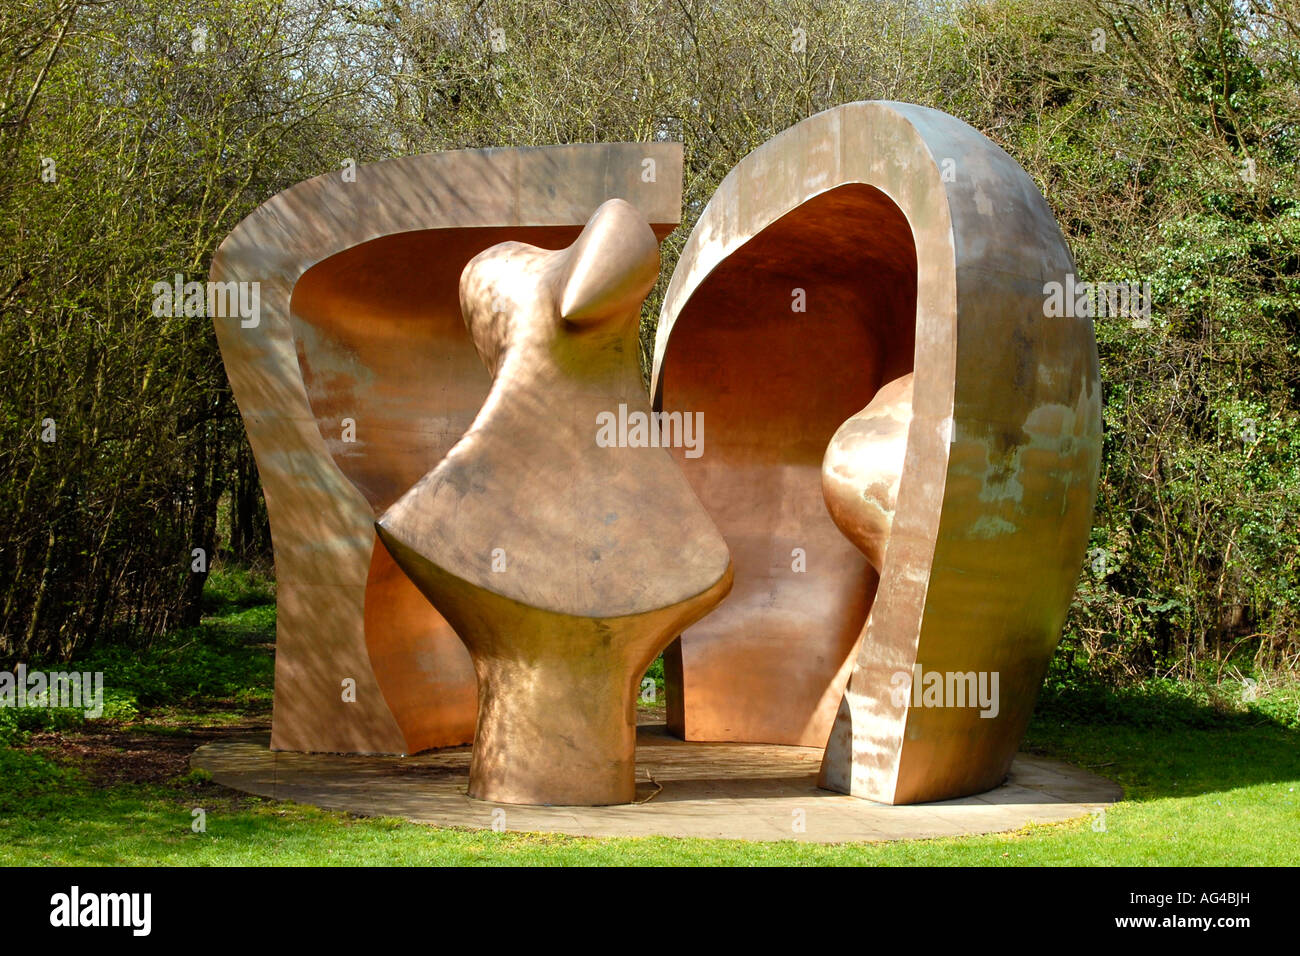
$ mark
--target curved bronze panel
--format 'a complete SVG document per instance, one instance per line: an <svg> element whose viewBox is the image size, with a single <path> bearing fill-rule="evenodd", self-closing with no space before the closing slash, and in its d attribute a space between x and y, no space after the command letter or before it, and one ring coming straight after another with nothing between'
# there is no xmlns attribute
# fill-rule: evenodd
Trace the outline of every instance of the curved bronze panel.
<svg viewBox="0 0 1300 956"><path fill-rule="evenodd" d="M687 738L823 746L848 679L848 660L865 622L877 579L876 572L834 525L823 502L820 471L827 444L844 420L867 404L881 382L911 369L916 258L906 220L889 197L868 184L842 184L786 209L776 209L683 297L680 280L696 267L702 246L689 242L667 295L681 310L664 314L655 377L664 409L702 412L708 437L703 456L680 462L727 539L736 563L736 585L726 603L673 645L669 690L669 728ZM734 172L720 187L694 236L716 226L716 204L738 187Z"/></svg>
<svg viewBox="0 0 1300 956"><path fill-rule="evenodd" d="M442 458L466 431L487 395L490 383L460 314L458 287L462 266L482 250L509 237L556 249L567 245L581 230L574 227L500 227L425 230L388 235L347 249L310 267L296 283L290 304L291 323L308 400L329 453L345 476L365 497L374 514L380 514ZM371 666L391 711L404 731L407 752L470 742L474 734L476 681L471 662L453 629L399 570L376 539L364 599L365 638ZM343 421L353 420L352 441L344 441Z"/></svg>
<svg viewBox="0 0 1300 956"><path fill-rule="evenodd" d="M214 317L219 347L257 461L271 521L278 589L276 684L272 742L275 749L400 753L467 741L473 729L475 691L468 657L450 629L376 547L374 517L445 453L477 413L489 383L461 321L456 283L464 263L486 247L512 237L565 246L600 203L614 196L633 200L663 237L680 219L681 145L657 143L459 151L403 158L355 168L355 182L337 172L299 184L267 201L236 227L213 256L211 280L259 283L261 311L257 325L243 328L238 316ZM343 441L343 418L354 419L356 443ZM355 681L355 702L344 699L343 681Z"/></svg>
<svg viewBox="0 0 1300 956"><path fill-rule="evenodd" d="M1100 454L1100 389L1091 320L1044 318L1044 283L1063 280L1073 261L1043 198L1015 161L972 128L938 111L899 103L853 103L816 115L781 134L741 161L720 186L684 248L663 305L653 377L657 407L714 409L709 453L682 466L734 550L737 582L729 602L681 638L670 666L670 715L687 738L826 743L821 783L830 788L895 804L953 797L997 786L1015 754L1066 612L1087 540ZM999 676L997 709L933 704L911 685L919 674ZM811 503L822 496L824 452L830 511L882 569L874 600L865 558L854 568L824 504L817 516ZM868 423L890 404L886 418L907 422L905 451L881 429L877 445ZM877 389L911 373L911 403L889 393L870 408ZM786 570L799 540L807 541L807 571ZM790 312L792 288L806 291L807 315ZM808 422L807 442L797 440L785 422ZM866 616L855 651L846 633ZM861 201L835 208L836 195Z"/></svg>

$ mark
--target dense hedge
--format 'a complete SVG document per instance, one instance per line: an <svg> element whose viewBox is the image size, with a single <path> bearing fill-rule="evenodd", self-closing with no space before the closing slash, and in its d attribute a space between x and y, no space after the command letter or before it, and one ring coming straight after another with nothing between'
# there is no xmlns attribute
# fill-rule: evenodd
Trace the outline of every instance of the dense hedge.
<svg viewBox="0 0 1300 956"><path fill-rule="evenodd" d="M932 105L971 122L1015 156L1043 188L1076 253L1080 280L1150 283L1150 323L1098 316L1107 433L1096 531L1056 669L1064 679L1083 671L1111 678L1296 666L1300 579L1300 454L1294 441L1300 409L1300 27L1294 4L1268 0L1008 0L966 3L637 0L616 4L521 0L474 3L422 0L136 0L132 5L40 0L0 12L0 357L0 660L85 654L93 642L131 647L196 618L204 575L191 572L192 549L264 560L268 551L255 477L206 319L152 316L149 287L176 274L203 279L214 245L251 208L286 186L344 163L460 146L677 138L687 144L686 220L667 245L664 274L719 178L745 153L803 116L852 99L898 99ZM646 343L658 302L647 305Z"/></svg>

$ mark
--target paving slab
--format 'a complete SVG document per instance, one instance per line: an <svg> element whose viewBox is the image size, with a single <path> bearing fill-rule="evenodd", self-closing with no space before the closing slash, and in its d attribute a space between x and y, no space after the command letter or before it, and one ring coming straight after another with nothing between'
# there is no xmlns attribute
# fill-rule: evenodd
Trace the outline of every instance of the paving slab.
<svg viewBox="0 0 1300 956"><path fill-rule="evenodd" d="M395 817L443 826L602 837L655 836L832 843L948 837L1015 830L1032 823L1052 823L1089 815L1122 798L1119 785L1084 770L1047 758L1019 753L1003 786L983 794L930 804L889 806L820 789L815 784L822 753L819 748L750 744L684 742L668 735L662 723L645 723L638 728L637 803L611 807L531 807L488 803L467 796L470 747L446 748L409 757L273 752L266 736L206 744L192 755L191 766L209 771L216 782L249 793L365 815Z"/></svg>

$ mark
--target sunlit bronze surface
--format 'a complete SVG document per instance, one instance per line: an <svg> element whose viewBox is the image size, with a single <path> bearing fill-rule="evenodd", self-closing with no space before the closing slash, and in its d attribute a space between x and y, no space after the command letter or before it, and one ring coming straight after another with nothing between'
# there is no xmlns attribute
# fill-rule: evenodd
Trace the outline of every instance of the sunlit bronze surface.
<svg viewBox="0 0 1300 956"><path fill-rule="evenodd" d="M821 494L821 466L829 442L842 423L869 403L879 382L907 373L911 366L916 259L907 222L883 193L868 185L848 184L820 193L778 214L702 276L695 272L701 256L717 248L702 241L710 232L739 225L718 220L719 203L733 196L739 175L750 173L744 162L723 183L684 251L669 291L660 328L655 381L665 409L702 411L709 437L704 455L680 463L732 548L737 583L726 603L673 646L667 663L669 727L686 738L824 746L848 676L850 656L866 619L878 577L866 559L834 525ZM763 197L778 198L755 179L753 209L764 213ZM807 312L794 312L797 290L803 290ZM688 296L682 294L684 278L697 283Z"/></svg>
<svg viewBox="0 0 1300 956"><path fill-rule="evenodd" d="M886 549L892 527L907 445L907 434L911 418L913 377L910 373L883 384L866 408L846 421L836 432L827 448L822 468L822 491L830 516L842 533L860 549L878 574L883 568Z"/></svg>
<svg viewBox="0 0 1300 956"><path fill-rule="evenodd" d="M470 773L469 795L502 803L592 805L628 802L634 797L635 702L642 673L668 641L722 600L733 577L727 547L665 448L601 446L596 439L601 415L651 415L638 368L639 307L659 275L658 239L638 211L619 199L602 205L578 239L565 250L551 251L513 241L494 246L472 259L461 277L461 303L475 346L493 376L492 390L469 431L434 469L386 511L376 526L397 563L454 627L473 657L479 688L478 724Z"/></svg>
<svg viewBox="0 0 1300 956"><path fill-rule="evenodd" d="M679 462L733 550L735 590L718 610L682 635L667 655L670 726L689 739L825 744L822 786L894 804L949 798L993 788L1008 771L1060 632L1087 540L1100 460L1100 397L1096 349L1090 319L1044 318L1044 284L1074 271L1070 254L1040 193L1012 159L969 126L934 110L896 103L854 103L816 115L781 134L744 159L721 184L683 250L663 305L653 375L656 407L704 411L711 441L704 457ZM925 672L999 674L999 709L992 718L971 707L913 705L909 684L918 663ZM802 291L806 312L792 309Z"/></svg>
<svg viewBox="0 0 1300 956"><path fill-rule="evenodd" d="M500 801L598 803L629 799L631 686L662 640L685 627L666 655L670 727L690 739L824 745L823 786L896 804L951 797L995 787L1012 761L1067 608L1090 525L1100 449L1100 394L1091 320L1043 317L1044 286L1074 269L1068 250L1036 186L1004 152L951 116L904 104L854 103L809 118L747 156L721 185L688 240L664 301L652 377L656 408L704 415L708 437L703 457L642 455L575 442L579 415L635 403L633 312L652 275L645 237L615 227L598 243L578 230L603 199L627 197L663 237L680 214L680 147L670 144L472 151L410 158L312 180L274 198L237 227L214 258L213 279L261 282L261 325L216 319L219 342L263 478L276 552L279 599L275 748L404 752L468 740L480 709L474 792ZM908 685L917 666L924 672L999 675L996 717L974 707L914 704ZM691 489L731 548L736 589L713 614L688 627L725 594L733 572ZM608 272L594 266L605 248L647 252ZM388 548L378 546L372 520L382 513ZM645 180L644 157L656 158L659 176ZM560 706L572 694L589 700L585 709Z"/></svg>
<svg viewBox="0 0 1300 956"><path fill-rule="evenodd" d="M260 322L244 329L237 317L214 319L224 363L256 457L270 517L279 589L273 748L289 750L407 753L471 740L476 710L475 675L462 643L376 542L373 519L444 456L474 420L491 385L461 317L457 283L464 265L482 250L510 238L556 249L571 244L596 207L611 197L627 198L645 214L661 238L680 218L681 146L658 143L458 151L399 159L357 168L352 183L337 172L302 183L274 197L241 222L213 257L212 280L260 282ZM355 442L345 441L344 418L354 421ZM344 681L355 681L355 703L345 700Z"/></svg>

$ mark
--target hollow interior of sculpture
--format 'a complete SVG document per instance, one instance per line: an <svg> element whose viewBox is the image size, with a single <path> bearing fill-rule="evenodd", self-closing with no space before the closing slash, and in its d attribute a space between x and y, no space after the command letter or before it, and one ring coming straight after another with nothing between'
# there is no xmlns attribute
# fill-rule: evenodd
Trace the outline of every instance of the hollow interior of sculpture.
<svg viewBox="0 0 1300 956"><path fill-rule="evenodd" d="M381 237L327 258L304 273L292 293L291 312L298 357L312 411L332 459L378 515L440 461L470 426L488 393L492 381L475 350L461 314L458 291L460 272L471 258L494 244L511 239L553 249L566 247L581 231L578 227L494 227L416 231ZM476 712L476 677L468 654L450 626L405 576L376 538L365 593L365 636L371 664L387 703L406 738L408 752L472 741Z"/></svg>
<svg viewBox="0 0 1300 956"><path fill-rule="evenodd" d="M912 232L904 214L886 194L866 184L847 184L817 195L766 227L720 263L701 283L678 316L663 357L663 411L703 412L705 453L694 459L674 451L693 487L729 544L735 566L735 589L713 613L686 631L666 652L669 730L688 739L824 746L852 665L852 658L879 580L860 551L835 527L824 504L821 471L826 446L839 426L869 403L881 385L913 370L917 263Z"/></svg>

